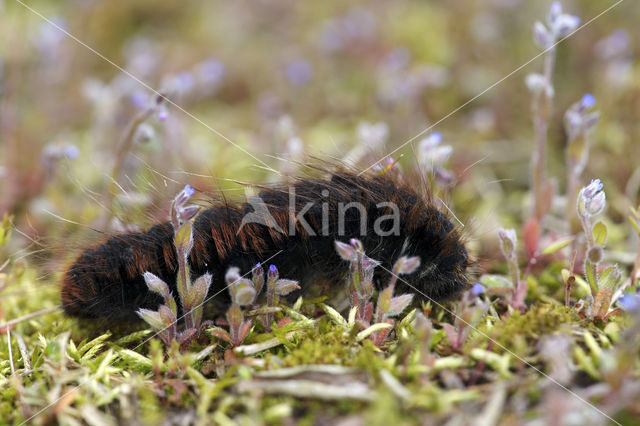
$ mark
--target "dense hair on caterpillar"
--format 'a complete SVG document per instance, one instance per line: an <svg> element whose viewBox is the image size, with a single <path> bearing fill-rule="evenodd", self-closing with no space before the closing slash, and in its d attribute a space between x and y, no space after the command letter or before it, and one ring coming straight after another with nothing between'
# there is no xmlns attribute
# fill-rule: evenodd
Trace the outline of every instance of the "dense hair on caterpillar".
<svg viewBox="0 0 640 426"><path fill-rule="evenodd" d="M445 300L454 297L468 286L467 271L470 261L462 236L445 213L436 208L430 196L421 194L391 173L358 175L349 171L338 171L325 178L302 178L293 180L289 186L264 187L258 195L264 208L257 208L251 198L245 203L218 202L201 212L194 221L194 245L189 258L193 278L209 271L214 278L208 296L219 294L215 299L222 304L229 302L223 279L228 266L238 266L243 273L249 271L255 264L267 260L276 265L282 276L299 281L303 292L311 285L319 282L330 283L333 291L341 291L348 265L335 251L334 240L347 241L352 238L360 239L368 256L383 263L376 269L375 284L380 286L387 282L394 262L401 255L421 257L421 267L416 273L402 277L398 284L401 291L416 293L417 299ZM176 295L177 262L172 226L169 222L153 226L149 230L113 236L100 244L84 250L67 271L63 279L61 293L63 307L68 314L87 317L128 317L141 307L155 308L160 302L160 298L149 292L143 278L143 273L149 271L163 279Z"/></svg>

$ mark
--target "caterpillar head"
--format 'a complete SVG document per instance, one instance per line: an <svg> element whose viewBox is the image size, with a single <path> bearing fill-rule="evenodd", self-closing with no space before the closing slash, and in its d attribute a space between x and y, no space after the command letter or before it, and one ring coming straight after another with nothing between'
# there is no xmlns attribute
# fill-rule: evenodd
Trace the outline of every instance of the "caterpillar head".
<svg viewBox="0 0 640 426"><path fill-rule="evenodd" d="M446 215L434 208L426 208L420 215L419 220L409 222L406 234L404 255L420 257L421 261L420 267L412 274L401 277L400 286L404 285L403 290L414 292L419 299L447 300L455 297L469 286L468 268L472 263L464 243L463 237Z"/></svg>

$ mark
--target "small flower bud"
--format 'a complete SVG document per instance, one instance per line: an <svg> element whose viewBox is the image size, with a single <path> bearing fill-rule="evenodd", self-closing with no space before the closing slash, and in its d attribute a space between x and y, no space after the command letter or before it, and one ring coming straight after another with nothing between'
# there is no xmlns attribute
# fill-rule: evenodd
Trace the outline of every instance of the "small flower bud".
<svg viewBox="0 0 640 426"><path fill-rule="evenodd" d="M584 197L588 198L592 198L599 192L603 190L603 185L600 180L601 179L593 179L588 186L584 187L583 189L583 193Z"/></svg>
<svg viewBox="0 0 640 426"><path fill-rule="evenodd" d="M558 17L562 14L562 6L560 2L556 1L551 4L550 9L548 16L548 20L547 21L549 25L553 25Z"/></svg>
<svg viewBox="0 0 640 426"><path fill-rule="evenodd" d="M147 271L143 275L146 284L149 289L153 292L163 297L169 297L170 291L168 286L163 280L152 273Z"/></svg>
<svg viewBox="0 0 640 426"><path fill-rule="evenodd" d="M264 284L265 279L264 278L264 270L260 263L257 263L252 269L252 279L253 285L256 291L256 294L259 294Z"/></svg>
<svg viewBox="0 0 640 426"><path fill-rule="evenodd" d="M591 108L595 106L596 101L594 96L588 93L584 95L583 94L582 100L581 98L580 104L583 109L587 109Z"/></svg>
<svg viewBox="0 0 640 426"><path fill-rule="evenodd" d="M352 261L356 259L357 255L356 251L353 246L336 240L335 239L334 243L336 250L340 256L343 260Z"/></svg>
<svg viewBox="0 0 640 426"><path fill-rule="evenodd" d="M231 287L235 288L232 296L235 303L241 306L245 306L253 303L256 297L256 292L253 286L251 281L243 278L238 282Z"/></svg>
<svg viewBox="0 0 640 426"><path fill-rule="evenodd" d="M166 120L168 117L168 113L166 109L164 108L163 108L158 111L157 116L158 120L162 122L166 121Z"/></svg>
<svg viewBox="0 0 640 426"><path fill-rule="evenodd" d="M189 199L194 193L195 192L193 188L188 184L182 189L182 190L174 199L174 204L178 207L182 207Z"/></svg>
<svg viewBox="0 0 640 426"><path fill-rule="evenodd" d="M358 124L357 132L358 140L369 149L374 149L381 148L384 144L388 136L389 132L387 124L383 122L380 122L373 124L366 122Z"/></svg>
<svg viewBox="0 0 640 426"><path fill-rule="evenodd" d="M571 15L567 14L560 14L555 20L551 28L557 38L561 38L565 37L569 35L575 30L576 30L580 23L580 19L576 16Z"/></svg>
<svg viewBox="0 0 640 426"><path fill-rule="evenodd" d="M351 245L357 252L363 252L364 249L362 244L360 240L353 238L349 240Z"/></svg>
<svg viewBox="0 0 640 426"><path fill-rule="evenodd" d="M441 146L438 146L426 152L422 152L421 158L424 164L434 166L438 166L444 164L448 160L451 155L453 151L453 147L449 145L445 145Z"/></svg>
<svg viewBox="0 0 640 426"><path fill-rule="evenodd" d="M501 228L498 232L501 242L501 249L506 259L510 259L514 257L517 244L517 238L515 230L513 229L506 230Z"/></svg>
<svg viewBox="0 0 640 426"><path fill-rule="evenodd" d="M200 206L192 205L179 209L178 212L178 216L180 220L180 221L185 222L189 221L194 217L197 215L200 210Z"/></svg>
<svg viewBox="0 0 640 426"><path fill-rule="evenodd" d="M240 280L239 268L235 267L229 267L225 275L225 281L228 286L229 286L236 282Z"/></svg>
<svg viewBox="0 0 640 426"><path fill-rule="evenodd" d="M441 133L437 132L433 132L427 137L421 140L419 144L422 150L423 149L430 149L435 147L439 145L442 141L442 137Z"/></svg>
<svg viewBox="0 0 640 426"><path fill-rule="evenodd" d="M274 265L270 265L268 273L268 278L271 280L277 280L279 275L278 272L277 267Z"/></svg>
<svg viewBox="0 0 640 426"><path fill-rule="evenodd" d="M401 256L396 262L394 266L394 272L399 275L400 274L410 274L414 272L418 268L420 264L420 257L414 257L408 258L405 256Z"/></svg>
<svg viewBox="0 0 640 426"><path fill-rule="evenodd" d="M475 283L474 283L471 289L471 294L477 296L484 293L484 287L481 283L477 282Z"/></svg>
<svg viewBox="0 0 640 426"><path fill-rule="evenodd" d="M592 216L599 214L604 208L606 204L606 199L602 184L599 179L591 180L591 183L580 191L579 196L578 208L580 213Z"/></svg>
<svg viewBox="0 0 640 426"><path fill-rule="evenodd" d="M552 98L554 94L553 88L546 80L542 74L536 73L532 73L527 75L525 79L525 83L530 92L534 94L539 94L544 92L547 97Z"/></svg>
<svg viewBox="0 0 640 426"><path fill-rule="evenodd" d="M136 130L134 138L135 142L140 143L146 143L152 140L155 136L155 132L152 126L147 123L141 123Z"/></svg>
<svg viewBox="0 0 640 426"><path fill-rule="evenodd" d="M537 46L543 49L546 49L552 46L555 40L553 36L545 26L544 24L538 21L534 25L533 29L534 41Z"/></svg>
<svg viewBox="0 0 640 426"><path fill-rule="evenodd" d="M589 261L595 264L597 264L601 262L603 258L603 251L601 246L596 245L590 248L587 253L587 257Z"/></svg>
<svg viewBox="0 0 640 426"><path fill-rule="evenodd" d="M600 192L595 195L591 201L586 205L587 210L590 214L595 216L601 212L604 208L606 204L606 197L604 192Z"/></svg>

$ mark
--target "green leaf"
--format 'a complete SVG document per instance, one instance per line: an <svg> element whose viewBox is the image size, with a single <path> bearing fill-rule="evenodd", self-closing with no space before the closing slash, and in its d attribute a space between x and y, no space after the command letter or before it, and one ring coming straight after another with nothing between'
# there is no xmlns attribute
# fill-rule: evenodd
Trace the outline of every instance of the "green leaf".
<svg viewBox="0 0 640 426"><path fill-rule="evenodd" d="M386 313L389 311L393 292L393 287L391 285L387 287L380 293L377 306L378 312Z"/></svg>
<svg viewBox="0 0 640 426"><path fill-rule="evenodd" d="M412 294L405 294L392 298L390 301L389 308L386 313L387 316L395 316L401 314L404 310L404 309L410 305L413 299L414 295Z"/></svg>
<svg viewBox="0 0 640 426"><path fill-rule="evenodd" d="M184 254L185 258L188 256L189 252L193 245L193 240L192 225L190 221L189 221L182 224L178 229L175 234L175 245L179 252Z"/></svg>
<svg viewBox="0 0 640 426"><path fill-rule="evenodd" d="M293 291L300 289L297 281L285 279L279 279L275 284L275 290L276 294L283 296L287 295Z"/></svg>
<svg viewBox="0 0 640 426"><path fill-rule="evenodd" d="M607 226L601 221L599 221L594 224L592 231L592 235L594 240L596 244L600 246L604 246L606 242L607 238Z"/></svg>
<svg viewBox="0 0 640 426"><path fill-rule="evenodd" d="M555 241L550 244L544 248L540 253L544 255L549 255L554 253L562 249L570 244L574 239L573 237L566 237Z"/></svg>
<svg viewBox="0 0 640 426"><path fill-rule="evenodd" d="M367 338L367 337L375 332L385 329L390 328L392 325L388 323L377 323L372 325L366 329L362 331L357 334L356 339L357 341L361 341Z"/></svg>
<svg viewBox="0 0 640 426"><path fill-rule="evenodd" d="M231 327L236 327L234 328L240 327L242 323L244 318L241 310L238 304L233 303L229 309L227 313L227 319Z"/></svg>
<svg viewBox="0 0 640 426"><path fill-rule="evenodd" d="M187 290L187 294L183 302L185 309L189 310L200 305L204 300L208 292L209 287L211 283L211 274L205 274L196 279L191 287Z"/></svg>
<svg viewBox="0 0 640 426"><path fill-rule="evenodd" d="M153 328L157 330L165 329L165 324L162 318L158 312L146 309L139 309L137 312L138 316L139 316Z"/></svg>
<svg viewBox="0 0 640 426"><path fill-rule="evenodd" d="M498 275L490 274L486 274L480 277L480 283L488 287L496 287L500 288L503 287L512 288L513 284L510 280L505 277Z"/></svg>
<svg viewBox="0 0 640 426"><path fill-rule="evenodd" d="M636 232L640 234L640 226L636 220L631 216L629 216L629 219Z"/></svg>
<svg viewBox="0 0 640 426"><path fill-rule="evenodd" d="M347 322L341 315L341 314L331 307L323 303L322 302L319 306L335 324L336 324L343 327L347 327Z"/></svg>
<svg viewBox="0 0 640 426"><path fill-rule="evenodd" d="M148 372L152 370L153 364L152 360L134 351L126 349L124 349L117 352L121 359L122 359L133 367L143 372Z"/></svg>

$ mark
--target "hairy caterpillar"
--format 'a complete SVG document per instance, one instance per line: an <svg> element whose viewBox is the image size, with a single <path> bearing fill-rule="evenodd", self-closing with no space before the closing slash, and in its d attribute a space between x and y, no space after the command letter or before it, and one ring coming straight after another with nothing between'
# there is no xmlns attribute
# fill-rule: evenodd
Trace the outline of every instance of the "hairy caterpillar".
<svg viewBox="0 0 640 426"><path fill-rule="evenodd" d="M215 298L224 303L229 299L223 290L225 272L229 266L238 266L242 272L249 271L257 263L273 257L269 262L275 264L285 277L298 280L303 293L309 286L321 281L339 288L348 266L335 252L334 240L360 239L368 256L383 263L376 273L377 285L386 282L394 261L401 255L419 256L421 260L420 270L406 278L411 286L399 282L400 290L414 292L419 299L426 297L441 300L454 297L468 286L467 270L471 262L461 235L447 215L436 208L430 195L422 195L392 173L359 175L349 171L331 173L329 178L307 178L295 180L290 186L266 187L258 194L259 204L253 200L243 203L218 203L200 213L194 221L194 245L189 257L193 278L209 271L214 277L208 295L221 294ZM113 236L101 244L84 250L64 275L61 291L62 303L67 314L86 317L127 317L142 307L156 308L161 298L147 290L142 273L149 271L162 278L176 295L177 262L171 224L167 222L153 226L147 231Z"/></svg>

